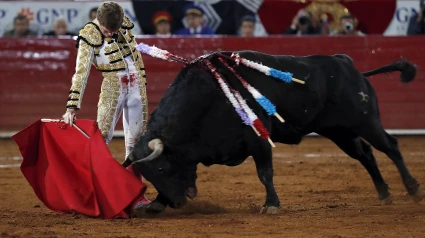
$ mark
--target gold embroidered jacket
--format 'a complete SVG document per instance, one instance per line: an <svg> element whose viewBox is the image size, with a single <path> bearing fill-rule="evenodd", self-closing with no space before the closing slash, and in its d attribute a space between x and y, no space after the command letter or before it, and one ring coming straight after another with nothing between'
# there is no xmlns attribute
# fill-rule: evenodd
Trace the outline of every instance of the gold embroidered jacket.
<svg viewBox="0 0 425 238"><path fill-rule="evenodd" d="M123 23L119 30L117 39L107 38L101 33L97 20L87 23L79 33L76 46L78 49L75 73L72 78L72 83L66 107L69 108L80 109L83 95L92 64L103 74L104 80L118 77L116 73L127 68L124 58L128 57L132 57L140 79L141 79L141 87L144 87L146 83L146 76L143 61L140 52L135 49L137 44L131 30L135 25L125 16Z"/></svg>

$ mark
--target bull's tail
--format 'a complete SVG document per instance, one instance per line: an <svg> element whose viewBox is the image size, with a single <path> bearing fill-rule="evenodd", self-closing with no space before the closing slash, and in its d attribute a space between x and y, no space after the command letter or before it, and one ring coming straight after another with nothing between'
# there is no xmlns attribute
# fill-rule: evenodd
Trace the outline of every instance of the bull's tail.
<svg viewBox="0 0 425 238"><path fill-rule="evenodd" d="M407 83L413 81L416 75L417 69L416 65L414 65L408 61L404 59L399 59L394 62L394 63L366 72L361 73L366 77L378 74L397 71L400 71L400 80L403 82Z"/></svg>

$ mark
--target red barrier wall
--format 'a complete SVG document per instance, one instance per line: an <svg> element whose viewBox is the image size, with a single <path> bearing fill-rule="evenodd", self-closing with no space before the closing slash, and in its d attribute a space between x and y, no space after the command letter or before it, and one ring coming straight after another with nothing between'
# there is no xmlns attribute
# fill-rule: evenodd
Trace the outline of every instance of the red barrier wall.
<svg viewBox="0 0 425 238"><path fill-rule="evenodd" d="M408 85L404 85L398 81L398 74L394 73L387 75L374 76L370 78L377 91L384 126L388 129L425 129L425 71L421 66L425 66L425 49L423 45L425 37L421 36L413 37L387 37L379 36L357 37L278 37L241 39L236 37L224 38L220 37L212 38L140 38L136 40L165 49L173 53L189 58L195 58L210 51L223 50L241 50L248 49L273 54L299 55L344 53L350 55L355 61L355 65L359 70L363 71L387 64L400 57L404 57L416 64L420 67L415 81ZM64 113L67 96L71 83L71 78L74 72L76 52L74 41L69 39L10 39L0 38L0 107L1 111L0 126L0 131L15 131L23 128L39 118L58 118ZM144 60L147 71L149 108L150 112L154 109L165 91L176 75L182 64L177 63L170 63L144 55ZM102 77L93 67L83 99L82 109L79 113L79 118L96 119L97 103ZM116 129L122 129L121 121Z"/></svg>

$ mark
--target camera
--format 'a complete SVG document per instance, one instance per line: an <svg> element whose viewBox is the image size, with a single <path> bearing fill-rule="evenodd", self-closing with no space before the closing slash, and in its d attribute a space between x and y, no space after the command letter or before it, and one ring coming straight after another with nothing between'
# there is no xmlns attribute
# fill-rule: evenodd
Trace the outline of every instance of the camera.
<svg viewBox="0 0 425 238"><path fill-rule="evenodd" d="M346 32L350 32L354 30L354 25L350 22L345 22L344 25L344 29Z"/></svg>
<svg viewBox="0 0 425 238"><path fill-rule="evenodd" d="M300 25L308 25L310 21L310 18L307 16L302 16L298 18L298 21Z"/></svg>

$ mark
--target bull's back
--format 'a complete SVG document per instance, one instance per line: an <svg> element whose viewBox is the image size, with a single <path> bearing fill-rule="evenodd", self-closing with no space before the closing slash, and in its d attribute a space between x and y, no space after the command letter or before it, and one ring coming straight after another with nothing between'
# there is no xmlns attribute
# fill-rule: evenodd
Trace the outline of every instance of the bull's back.
<svg viewBox="0 0 425 238"><path fill-rule="evenodd" d="M286 56L282 55L271 55L250 51L239 51L240 56L247 59L281 71L293 74L293 77L305 81L305 85L294 82L286 83L278 79L265 75L247 67L240 66L236 68L247 81L275 104L278 111L288 122L301 126L307 124L313 120L323 107L323 102L326 97L326 86L324 83L324 75L320 68L316 66L314 60L321 62L317 59L310 59L311 57ZM323 56L322 59L328 58L328 56ZM258 108L259 112L264 109ZM242 87L241 91L245 91Z"/></svg>
<svg viewBox="0 0 425 238"><path fill-rule="evenodd" d="M239 53L249 59L255 59L267 66L292 73L295 78L305 81L305 84L300 84L293 82L289 84L279 84L277 87L281 93L280 99L283 103L278 106L278 110L284 110L285 118L295 123L305 124L324 116L335 118L348 119L359 116L366 111L374 112L373 100L375 96L373 89L365 77L355 68L353 60L349 56L341 54L331 56L327 55L294 56L282 55L269 55L261 53L249 51L243 51ZM363 99L362 92L372 99L368 104Z"/></svg>
<svg viewBox="0 0 425 238"><path fill-rule="evenodd" d="M321 83L325 85L326 97L325 107L323 109L322 116L327 117L322 120L327 121L332 124L335 124L335 121L342 121L345 123L357 123L358 119L366 119L371 116L376 114L377 111L375 91L367 78L362 75L355 67L354 62L348 55L341 55L327 56L309 56L303 57L312 65L324 75L323 81Z"/></svg>

